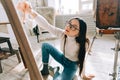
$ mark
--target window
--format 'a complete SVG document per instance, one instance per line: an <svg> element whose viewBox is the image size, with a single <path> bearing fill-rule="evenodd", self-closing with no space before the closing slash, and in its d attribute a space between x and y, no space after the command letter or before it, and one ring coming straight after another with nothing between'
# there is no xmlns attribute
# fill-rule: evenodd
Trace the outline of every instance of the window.
<svg viewBox="0 0 120 80"><path fill-rule="evenodd" d="M62 15L69 14L78 14L83 11L88 11L93 10L93 0L55 0L55 8L57 13L60 14L64 14Z"/></svg>
<svg viewBox="0 0 120 80"><path fill-rule="evenodd" d="M56 9L59 14L77 14L79 11L79 0L56 0L56 4L55 2L56 6Z"/></svg>
<svg viewBox="0 0 120 80"><path fill-rule="evenodd" d="M81 8L80 8L82 11L86 11L94 9L93 8L93 0L81 0L81 4L80 2Z"/></svg>
<svg viewBox="0 0 120 80"><path fill-rule="evenodd" d="M82 5L82 10L92 10L93 8L93 4L91 3L87 3Z"/></svg>

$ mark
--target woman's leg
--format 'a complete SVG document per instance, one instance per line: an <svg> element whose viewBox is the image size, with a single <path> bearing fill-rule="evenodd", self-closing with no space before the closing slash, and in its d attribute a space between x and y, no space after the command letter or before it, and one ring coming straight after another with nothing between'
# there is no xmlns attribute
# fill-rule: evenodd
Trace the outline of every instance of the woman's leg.
<svg viewBox="0 0 120 80"><path fill-rule="evenodd" d="M42 46L42 59L43 63L48 63L49 61L49 55L51 55L57 62L62 63L62 60L63 54L54 47L51 45L47 43L43 43Z"/></svg>
<svg viewBox="0 0 120 80"><path fill-rule="evenodd" d="M77 62L73 62L73 61L66 59L68 58L63 57L63 63L64 69L62 73L58 76L53 79L54 80L73 80L74 77L78 68L78 66Z"/></svg>
<svg viewBox="0 0 120 80"><path fill-rule="evenodd" d="M71 69L73 68L69 69L71 68L64 68L64 69L61 76L62 76L62 79L60 80L73 80L73 79L75 75L77 70L75 69Z"/></svg>
<svg viewBox="0 0 120 80"><path fill-rule="evenodd" d="M42 46L42 58L43 66L43 70L41 71L42 75L48 75L49 74L48 67L49 59L49 55L50 55L58 62L62 64L62 60L63 54L54 47L51 45L47 43L43 43Z"/></svg>

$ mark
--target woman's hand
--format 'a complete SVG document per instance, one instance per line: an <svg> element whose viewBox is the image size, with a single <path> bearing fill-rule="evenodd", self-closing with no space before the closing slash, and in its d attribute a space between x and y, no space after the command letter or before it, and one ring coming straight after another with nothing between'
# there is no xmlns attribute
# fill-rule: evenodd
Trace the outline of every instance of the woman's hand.
<svg viewBox="0 0 120 80"><path fill-rule="evenodd" d="M90 75L85 76L87 75L83 75L83 80L91 80L96 76L92 74L88 74Z"/></svg>
<svg viewBox="0 0 120 80"><path fill-rule="evenodd" d="M17 6L16 6L18 10L22 12L23 13L25 13L25 6L26 6L25 2L18 2Z"/></svg>
<svg viewBox="0 0 120 80"><path fill-rule="evenodd" d="M31 13L32 9L32 8L29 2L25 1L21 1L23 2L18 2L17 7L18 10L21 11L21 12L26 14L27 13Z"/></svg>
<svg viewBox="0 0 120 80"><path fill-rule="evenodd" d="M24 16L23 15L24 20L26 15L27 14L31 15L32 18L34 18L38 15L37 14L32 8L32 7L28 1L21 1L23 2L19 2L17 5L17 9L22 12Z"/></svg>

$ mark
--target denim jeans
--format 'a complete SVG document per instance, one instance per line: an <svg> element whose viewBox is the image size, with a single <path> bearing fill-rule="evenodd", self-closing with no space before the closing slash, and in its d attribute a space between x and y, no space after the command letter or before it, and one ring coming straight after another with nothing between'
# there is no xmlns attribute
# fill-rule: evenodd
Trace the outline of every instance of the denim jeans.
<svg viewBox="0 0 120 80"><path fill-rule="evenodd" d="M64 68L62 72L63 73L56 72L56 73L53 78L53 80L72 80L75 75L78 68L78 66L77 61L72 61L66 58L63 54L64 53L62 53L56 49L56 48L51 45L47 43L43 43L42 46L42 59L43 63L49 63L49 56L51 55L55 60L61 64Z"/></svg>

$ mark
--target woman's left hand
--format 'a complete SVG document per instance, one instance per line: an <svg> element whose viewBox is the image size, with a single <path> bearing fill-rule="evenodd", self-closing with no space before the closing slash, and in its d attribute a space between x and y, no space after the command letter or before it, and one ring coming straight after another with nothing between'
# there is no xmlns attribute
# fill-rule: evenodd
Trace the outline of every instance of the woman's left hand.
<svg viewBox="0 0 120 80"><path fill-rule="evenodd" d="M85 76L87 75L83 75L83 80L91 80L96 76L92 74L88 74L90 75Z"/></svg>

